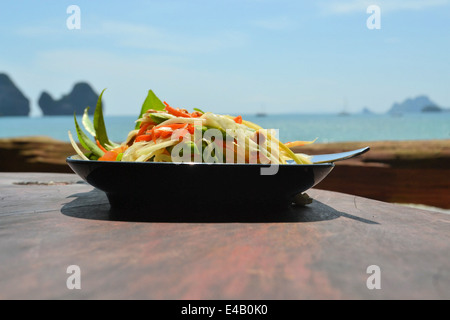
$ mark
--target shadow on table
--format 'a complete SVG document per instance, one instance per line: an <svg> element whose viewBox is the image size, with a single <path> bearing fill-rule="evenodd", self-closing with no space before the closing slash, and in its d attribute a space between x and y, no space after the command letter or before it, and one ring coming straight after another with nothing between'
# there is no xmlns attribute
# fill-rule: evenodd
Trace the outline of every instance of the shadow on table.
<svg viewBox="0 0 450 320"><path fill-rule="evenodd" d="M245 209L235 208L222 208L219 203L213 207L209 206L196 208L193 210L189 203L186 204L186 210L172 210L165 208L115 209L110 206L108 199L105 193L96 189L94 189L88 192L75 194L70 197L75 199L62 207L61 212L65 215L76 218L99 220L143 222L256 222L309 222L329 220L335 219L341 217L345 217L365 223L376 224L376 222L351 215L338 211L327 205L319 201L315 200L310 204L305 206L295 206L284 208L256 207L252 206Z"/></svg>

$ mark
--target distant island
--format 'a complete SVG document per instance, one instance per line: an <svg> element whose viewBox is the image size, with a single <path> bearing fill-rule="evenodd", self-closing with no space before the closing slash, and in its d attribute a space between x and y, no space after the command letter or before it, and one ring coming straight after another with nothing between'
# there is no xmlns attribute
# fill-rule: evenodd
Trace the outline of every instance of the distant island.
<svg viewBox="0 0 450 320"><path fill-rule="evenodd" d="M369 108L365 107L364 107L361 112L361 114L369 115L374 114Z"/></svg>
<svg viewBox="0 0 450 320"><path fill-rule="evenodd" d="M7 74L0 73L0 116L28 116L30 112L30 103L28 98L20 91Z"/></svg>
<svg viewBox="0 0 450 320"><path fill-rule="evenodd" d="M75 113L80 116L84 111L86 107L90 107L88 112L91 116L94 113L96 104L99 96L87 82L77 82L69 93L56 100L48 92L43 91L38 100L38 104L44 116L72 115ZM4 73L0 73L0 117L5 116L29 116L30 112L30 101L13 82L8 75ZM450 112L450 108L444 108L440 106L433 101L426 95L420 95L414 98L408 98L401 102L395 102L386 113L395 116L412 113L429 113ZM360 114L367 115L376 114L365 106L360 112ZM338 113L339 116L346 116L351 114L344 109L342 112ZM258 112L255 116L262 117L266 116L265 112Z"/></svg>
<svg viewBox="0 0 450 320"><path fill-rule="evenodd" d="M448 111L435 103L431 100L425 95L421 95L414 98L409 98L400 103L394 103L387 113L395 115L396 114L416 113L427 112L439 112Z"/></svg>
<svg viewBox="0 0 450 320"><path fill-rule="evenodd" d="M414 98L406 98L403 102L399 103L397 102L393 103L390 109L385 113L392 115L397 116L405 114L418 113L427 113L446 112L450 112L450 108L444 108L440 106L425 95L420 95ZM365 107L360 111L360 114L367 115L375 114L369 108Z"/></svg>
<svg viewBox="0 0 450 320"><path fill-rule="evenodd" d="M442 108L434 105L430 105L423 107L421 111L424 112L439 112L446 111Z"/></svg>
<svg viewBox="0 0 450 320"><path fill-rule="evenodd" d="M38 100L38 104L44 116L65 115L82 114L85 108L89 106L89 114L93 115L99 95L91 87L87 82L77 82L74 86L70 93L61 97L60 99L56 100L46 91L42 92ZM31 108L29 99L23 94L6 73L0 73L0 117L5 116L29 116Z"/></svg>
<svg viewBox="0 0 450 320"><path fill-rule="evenodd" d="M88 112L90 114L94 113L96 104L99 96L91 87L87 82L80 82L75 84L72 90L69 94L63 96L58 100L54 100L50 95L50 94L44 91L40 96L38 103L42 111L44 116L65 115L73 115L75 111L76 114L82 114L85 108L89 106L90 108Z"/></svg>

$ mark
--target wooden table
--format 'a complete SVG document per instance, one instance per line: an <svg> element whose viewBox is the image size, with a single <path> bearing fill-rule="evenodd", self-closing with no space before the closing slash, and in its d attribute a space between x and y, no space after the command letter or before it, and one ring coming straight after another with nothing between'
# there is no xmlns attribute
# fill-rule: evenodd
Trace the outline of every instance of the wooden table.
<svg viewBox="0 0 450 320"><path fill-rule="evenodd" d="M125 211L120 217L110 214L106 195L81 181L75 174L17 173L0 173L0 299L7 299L206 299L265 299L286 300L309 299L450 299L450 215L395 205L345 194L312 189L307 192L314 199L311 204L257 219L242 220L210 217L203 220L166 221L160 216L156 219L149 213L146 218L128 218ZM70 288L70 284L80 284L80 289ZM78 271L73 271L69 266L76 266Z"/></svg>

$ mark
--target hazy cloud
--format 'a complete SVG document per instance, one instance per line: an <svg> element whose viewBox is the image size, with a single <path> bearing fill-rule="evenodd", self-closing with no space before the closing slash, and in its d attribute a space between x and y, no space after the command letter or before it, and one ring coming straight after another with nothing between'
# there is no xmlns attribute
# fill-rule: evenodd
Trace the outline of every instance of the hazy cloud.
<svg viewBox="0 0 450 320"><path fill-rule="evenodd" d="M356 12L365 12L366 8L371 5L377 5L381 7L383 12L391 12L407 10L423 10L432 7L445 6L449 5L450 1L448 0L407 0L409 1L401 0L380 0L376 1L364 0L351 0L349 1L321 1L317 3L324 13L331 14L348 14Z"/></svg>
<svg viewBox="0 0 450 320"><path fill-rule="evenodd" d="M285 16L281 16L277 17L273 17L264 19L255 20L251 21L251 25L268 30L286 30L291 29L296 27L297 23L295 22L291 19Z"/></svg>
<svg viewBox="0 0 450 320"><path fill-rule="evenodd" d="M239 31L228 30L218 31L212 34L199 35L181 31L177 32L171 32L167 30L150 25L136 24L118 21L102 21L98 25L87 27L83 27L77 32L85 37L99 37L110 40L114 44L122 47L131 48L148 49L168 53L207 53L229 48L237 48L245 45L247 41L246 35ZM70 31L65 28L57 28L46 26L28 26L17 29L15 33L20 36L39 38L40 37L51 37L67 35Z"/></svg>

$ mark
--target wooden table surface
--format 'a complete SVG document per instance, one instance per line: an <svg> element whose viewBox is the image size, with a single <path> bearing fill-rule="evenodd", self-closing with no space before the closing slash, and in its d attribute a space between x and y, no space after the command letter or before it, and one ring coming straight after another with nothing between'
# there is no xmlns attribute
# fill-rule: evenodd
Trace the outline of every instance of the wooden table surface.
<svg viewBox="0 0 450 320"><path fill-rule="evenodd" d="M150 210L146 217L127 218L127 213L111 214L105 194L84 183L75 174L35 173L0 173L0 299L187 299L272 299L279 300L316 299L450 299L450 215L401 206L334 192L311 189L307 192L313 199L312 204L256 219L242 219L210 216L202 219L189 219L189 211L184 221L174 221L159 214L156 219ZM80 289L68 289L67 281L73 274L68 271L68 266L79 266ZM380 284L374 288L369 284Z"/></svg>

